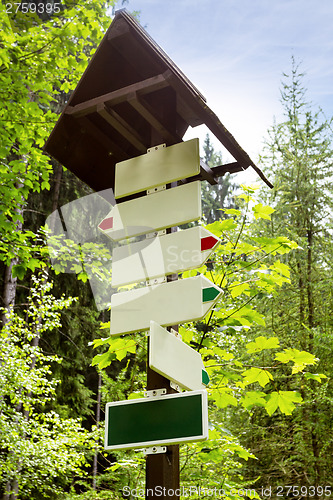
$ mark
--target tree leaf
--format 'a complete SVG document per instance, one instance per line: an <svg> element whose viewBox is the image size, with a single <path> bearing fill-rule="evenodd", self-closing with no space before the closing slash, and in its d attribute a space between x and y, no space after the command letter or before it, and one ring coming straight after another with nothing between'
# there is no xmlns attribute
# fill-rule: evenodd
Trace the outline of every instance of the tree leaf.
<svg viewBox="0 0 333 500"><path fill-rule="evenodd" d="M256 205L252 208L254 215L256 219L260 218L264 219L271 220L270 214L274 212L275 211L272 207L268 206L264 206L260 203Z"/></svg>
<svg viewBox="0 0 333 500"><path fill-rule="evenodd" d="M242 373L244 379L243 381L244 385L248 385L257 382L263 387L265 387L270 380L273 380L273 377L271 373L267 370L266 370L259 368L253 367Z"/></svg>
<svg viewBox="0 0 333 500"><path fill-rule="evenodd" d="M308 372L304 374L306 379L311 379L316 381L321 382L321 379L324 379L328 377L324 374L315 374Z"/></svg>
<svg viewBox="0 0 333 500"><path fill-rule="evenodd" d="M101 338L95 339L91 342L89 342L89 345L93 345L94 347L95 348L99 346L107 344L111 342L111 337L106 337L108 338Z"/></svg>
<svg viewBox="0 0 333 500"><path fill-rule="evenodd" d="M93 359L91 365L92 366L98 365L98 368L101 369L105 368L110 365L112 361L116 359L116 355L112 352L108 351L104 353L96 355Z"/></svg>
<svg viewBox="0 0 333 500"><path fill-rule="evenodd" d="M13 278L18 277L21 281L24 277L26 272L26 268L22 265L21 264L17 264L12 267L12 276Z"/></svg>
<svg viewBox="0 0 333 500"><path fill-rule="evenodd" d="M229 390L230 389L223 390L219 389L219 390L212 391L212 396L216 404L219 408L224 408L228 406L229 405L237 406L238 402L236 398L228 392Z"/></svg>
<svg viewBox="0 0 333 500"><path fill-rule="evenodd" d="M239 216L241 215L241 211L236 209L230 208L231 209L226 209L223 208L219 210L223 210L225 214Z"/></svg>
<svg viewBox="0 0 333 500"><path fill-rule="evenodd" d="M235 219L229 218L231 219L227 219L220 221L219 222L219 228L223 231L227 231L233 229L234 229L238 226L237 225L234 220Z"/></svg>
<svg viewBox="0 0 333 500"><path fill-rule="evenodd" d="M247 283L241 283L237 284L233 283L230 292L231 296L234 298L240 295L245 291L249 289L249 284Z"/></svg>
<svg viewBox="0 0 333 500"><path fill-rule="evenodd" d="M283 263L282 264L279 260L275 262L274 263L270 268L279 272L284 276L288 277L289 279L290 275L290 267Z"/></svg>
<svg viewBox="0 0 333 500"><path fill-rule="evenodd" d="M266 406L266 402L265 398L266 394L260 391L249 391L245 393L245 394L241 399L240 401L243 406L248 409L252 407L253 406Z"/></svg>
<svg viewBox="0 0 333 500"><path fill-rule="evenodd" d="M278 392L273 392L267 396L266 412L271 415L275 412L278 407L281 412L289 416L295 408L295 403L299 403L303 400L300 394L294 391L280 391Z"/></svg>
<svg viewBox="0 0 333 500"><path fill-rule="evenodd" d="M262 351L264 349L274 349L279 347L279 340L277 337L273 337L267 338L263 336L260 336L256 338L254 342L251 342L247 344L247 352L250 353L254 353Z"/></svg>
<svg viewBox="0 0 333 500"><path fill-rule="evenodd" d="M283 363L294 362L294 366L292 368L292 374L297 373L301 371L308 365L312 365L317 362L317 358L312 354L306 351L300 351L296 349L284 349L284 351L276 354L275 359Z"/></svg>

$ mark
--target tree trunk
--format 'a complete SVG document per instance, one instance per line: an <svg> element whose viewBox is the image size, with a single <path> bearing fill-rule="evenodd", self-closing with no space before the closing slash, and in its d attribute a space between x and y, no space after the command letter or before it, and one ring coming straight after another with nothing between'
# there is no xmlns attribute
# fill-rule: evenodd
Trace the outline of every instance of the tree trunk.
<svg viewBox="0 0 333 500"><path fill-rule="evenodd" d="M101 373L99 371L98 380L98 390L97 397L96 418L96 426L99 430L100 422L101 400L101 396L102 378ZM98 448L96 445L93 463L93 490L96 490L97 477L98 457Z"/></svg>
<svg viewBox="0 0 333 500"><path fill-rule="evenodd" d="M62 164L58 164L57 169L55 173L54 180L53 196L52 203L52 212L56 210L58 206L59 200L61 182L63 170Z"/></svg>
<svg viewBox="0 0 333 500"><path fill-rule="evenodd" d="M314 309L313 292L312 273L313 269L312 246L312 232L310 228L307 232L307 240L308 244L307 255L307 291L308 313L308 326L310 330L309 333L309 343L308 348L309 352L313 353L313 334L312 330L314 326Z"/></svg>

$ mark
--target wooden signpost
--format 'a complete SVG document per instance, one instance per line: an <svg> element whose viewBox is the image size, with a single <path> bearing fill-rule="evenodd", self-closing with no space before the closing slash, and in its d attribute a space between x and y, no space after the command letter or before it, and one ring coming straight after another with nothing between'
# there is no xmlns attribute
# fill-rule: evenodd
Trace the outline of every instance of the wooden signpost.
<svg viewBox="0 0 333 500"><path fill-rule="evenodd" d="M118 292L111 296L110 336L117 336L150 329L148 348L147 391L148 399L142 399L108 403L106 409L105 448L110 450L132 448L147 447L146 488L153 489L157 485L166 484L175 491L179 485L179 443L208 439L208 421L207 394L204 388L209 380L200 355L163 327L204 318L221 296L222 290L202 275L183 279L174 279L179 273L201 266L209 257L219 243L219 239L200 226L174 232L169 228L199 219L201 215L201 182L195 181L167 189L165 183L196 175L200 166L198 140L169 147L156 147L145 155L116 165L115 190L117 199L147 190L138 198L117 203L99 225L99 229L114 241L122 241L122 245L113 249L112 287L147 281L148 286ZM149 238L134 242L128 239L152 232ZM180 387L189 392L181 394L169 394Z"/></svg>
<svg viewBox="0 0 333 500"><path fill-rule="evenodd" d="M179 487L179 452L176 443L207 437L207 406L205 390L193 391L203 385L199 375L204 373L199 355L167 331L163 327L203 318L221 296L221 290L202 276L175 281L179 273L199 267L208 259L219 241L200 226L175 233L175 227L201 218L201 179L217 185L217 177L244 170L251 165L268 186L273 187L208 106L204 97L126 10L119 10L81 80L69 100L44 149L96 191L113 189L118 202L99 224L99 230L116 242L126 240L126 244L113 250L114 265L112 283L114 287L147 281L150 286L113 294L111 304L111 336L150 329L150 321L154 319L148 348L151 367L147 367L147 387L150 397L146 399L109 403L106 409L106 450L168 443L167 449L154 455L147 448L146 475L146 491L155 491L156 486L175 492ZM210 168L200 162L198 139L181 143L187 128L205 124L236 161ZM161 390L171 393L170 380L191 391L183 394L162 395ZM127 241L131 238L163 230L167 233L145 241ZM188 378L183 369L185 361L193 367ZM151 281L165 277L167 282L151 285ZM156 493L145 497L151 499L160 498ZM176 493L168 494L168 498L178 498ZM163 348L167 364L162 358Z"/></svg>

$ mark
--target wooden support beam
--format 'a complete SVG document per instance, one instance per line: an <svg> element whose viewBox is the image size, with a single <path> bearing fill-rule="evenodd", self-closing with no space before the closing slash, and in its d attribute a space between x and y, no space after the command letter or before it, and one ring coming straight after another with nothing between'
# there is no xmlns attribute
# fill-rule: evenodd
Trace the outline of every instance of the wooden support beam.
<svg viewBox="0 0 333 500"><path fill-rule="evenodd" d="M99 115L116 130L142 154L146 152L147 149L139 135L118 113L111 109L106 107L104 103L98 105L96 110Z"/></svg>
<svg viewBox="0 0 333 500"><path fill-rule="evenodd" d="M170 132L162 122L160 118L157 117L155 112L151 105L142 99L137 92L133 92L132 94L128 95L127 99L129 103L149 124L163 137L166 142L170 144L174 144L182 141L183 140L174 133Z"/></svg>
<svg viewBox="0 0 333 500"><path fill-rule="evenodd" d="M159 491L165 487L165 491L169 491L168 495L163 497L174 500L179 500L179 495L176 494L180 486L179 445L168 445L166 453L146 455L146 484L145 488L146 492L145 498L148 500L159 500ZM170 382L171 381L154 371L147 365L147 390L166 388L168 394L177 392L170 388ZM148 339L147 356L149 360L149 341ZM178 331L178 327L172 327L175 329Z"/></svg>
<svg viewBox="0 0 333 500"><path fill-rule="evenodd" d="M159 492L161 488L168 493L163 497L173 500L179 500L180 482L180 468L179 445L167 446L167 452L155 455L148 455L146 459L146 481L145 500L159 500ZM176 392L170 385L170 380L151 369L147 361L147 390L166 388L169 395ZM167 277L168 282L178 280L178 274L174 274ZM174 325L168 328L169 332L172 329L178 332L180 325ZM167 233L177 232L177 227L167 228ZM148 339L147 352L147 360L149 360L149 341ZM176 187L176 183L171 183L170 188Z"/></svg>
<svg viewBox="0 0 333 500"><path fill-rule="evenodd" d="M200 180L207 180L211 185L215 185L219 183L218 182L214 175L214 173L212 169L204 162L201 159L200 164Z"/></svg>
<svg viewBox="0 0 333 500"><path fill-rule="evenodd" d="M169 77L170 70L168 70L164 73L158 75L122 88L97 97L76 105L75 107L68 105L64 113L79 117L96 112L97 106L101 104L108 104L112 106L126 101L129 94L136 92L141 95L159 90L168 86L167 78Z"/></svg>
<svg viewBox="0 0 333 500"><path fill-rule="evenodd" d="M209 167L201 160L200 163L200 174L186 179L179 181L184 184L188 182L207 180L212 186L218 184L217 178L223 176L227 173L234 173L239 172L244 170L242 166L238 162L234 162L222 165L215 166L211 168Z"/></svg>
<svg viewBox="0 0 333 500"><path fill-rule="evenodd" d="M239 162L232 162L232 163L221 165L216 166L212 167L212 171L214 176L216 177L220 177L226 174L227 173L234 173L239 172L244 170L244 169L240 164Z"/></svg>

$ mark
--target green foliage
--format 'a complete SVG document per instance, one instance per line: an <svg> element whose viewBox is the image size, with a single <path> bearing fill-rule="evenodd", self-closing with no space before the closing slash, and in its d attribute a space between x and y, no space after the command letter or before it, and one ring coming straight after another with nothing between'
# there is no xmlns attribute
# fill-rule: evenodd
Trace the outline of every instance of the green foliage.
<svg viewBox="0 0 333 500"><path fill-rule="evenodd" d="M26 207L29 195L50 189L50 175L52 168L49 160L41 149L49 135L57 118L55 101L75 87L86 65L91 52L101 38L110 20L106 17L103 5L93 0L89 0L81 5L73 5L68 2L62 2L63 8L47 20L38 18L36 14L31 13L12 15L7 15L5 3L0 5L0 94L2 105L0 112L0 173L2 181L0 188L0 229L2 236L0 246L0 259L8 265L13 258L18 258L19 264L14 270L14 275L22 279L25 269L39 266L34 260L35 244L35 235L29 229L18 230L18 224L23 223L22 210ZM12 2L15 13L16 4Z"/></svg>
<svg viewBox="0 0 333 500"><path fill-rule="evenodd" d="M59 301L68 307L64 299L49 298L44 293L42 304L37 297L30 296L38 310L33 318L25 309L28 298L31 275L48 264L49 257L44 232L39 230L47 215L59 201L57 192L46 194L52 184L53 165L42 149L63 107L82 74L93 52L111 21L106 14L107 3L90 0L80 4L61 1L61 10L50 15L39 15L21 12L7 16L8 4L12 4L14 13L18 4L10 1L0 5L0 94L2 106L0 112L0 233L0 267L11 270L10 283L4 282L4 302L7 307L16 304L17 315L9 316L7 345L11 346L14 362L12 373L17 369L17 378L12 388L18 399L12 406L12 418L8 420L8 428L12 425L12 441L5 446L1 455L2 483L15 488L18 481L20 491L19 498L41 498L62 496L74 476L83 474L81 465L90 454L91 443L77 418L90 416L94 393L96 373L87 373L87 343L93 336L95 317L87 288L81 284L88 278L84 268L79 270L81 285L78 294L83 303L72 305L69 312L62 308L61 323L54 309ZM61 194L66 202L78 193L77 181L66 171L62 179ZM75 283L67 278L56 280L55 295L59 297L64 289L75 289ZM17 341L13 328L24 314L28 315L28 326L23 326L26 338L20 333ZM89 272L89 256L92 250L87 244L83 250ZM61 364L56 356L45 357L43 353L61 353ZM96 264L94 274L101 274L100 267ZM39 370L48 365L45 375ZM1 428L1 440L7 431ZM3 391L11 391L7 383ZM17 358L22 360L21 370ZM86 421L85 425L91 428L91 423ZM58 377L62 383L54 383Z"/></svg>
<svg viewBox="0 0 333 500"><path fill-rule="evenodd" d="M259 203L252 208L252 210L256 219L260 218L264 219L271 220L270 214L274 212L275 211L272 207L266 206L264 206L260 203Z"/></svg>
<svg viewBox="0 0 333 500"><path fill-rule="evenodd" d="M210 421L213 429L208 442L196 443L182 447L181 457L184 462L182 476L182 485L204 485L210 488L219 487L229 491L234 486L241 487L248 484L241 474L244 462L253 460L254 456L225 429L220 428L222 418L233 410L249 416L259 409L263 409L268 417L274 415L289 415L304 401L299 389L299 374L305 376L307 367L315 363L316 359L309 353L297 350L290 351L277 336L256 335L250 342L251 330L265 327L266 319L256 308L259 299L273 296L290 283L290 268L279 258L298 248L297 244L286 237L258 236L255 230L257 222L249 217L249 207L255 191L254 187L243 187L243 192L239 197L239 209L228 209L224 212L229 218L216 221L206 227L222 240L211 262L200 270L211 280L224 289L222 299L217 303L209 316L202 322L181 326L179 331L184 341L200 351L210 378L208 389ZM100 369L126 360L132 361L144 348L138 335L128 335L122 338L104 337L93 341L94 347L105 351L96 355L93 361ZM115 472L132 467L139 467L137 460L132 454L129 462L120 460L111 469ZM279 389L279 377L284 376L285 366L291 362L289 390ZM256 204L256 215L265 221L273 211L267 206ZM103 334L109 328L109 324L102 323ZM136 391L126 397L140 397ZM183 279L189 274L183 273ZM119 393L113 399L118 399Z"/></svg>
<svg viewBox="0 0 333 500"><path fill-rule="evenodd" d="M250 459L255 459L254 455L250 453L240 445L238 440L225 429L221 429L217 423L214 430L209 431L209 440L205 442L189 444L181 447L181 483L186 492L192 487L192 498L200 498L199 489L200 487L203 495L206 490L212 490L221 491L224 499L235 499L240 497L230 492L246 489L250 490L247 485L242 476L242 468L241 461L247 461ZM259 498L257 495L252 498Z"/></svg>
<svg viewBox="0 0 333 500"><path fill-rule="evenodd" d="M34 340L61 326L60 317L62 310L70 305L73 299L55 299L50 293L52 286L43 279L33 278L33 285L30 291L28 306L24 312L24 319L12 311L7 316L8 321L0 332L1 339L0 346L1 373L0 396L0 479L2 488L15 479L19 485L19 498L23 500L34 498L37 493L39 498L49 498L61 493L68 482L70 476L74 474L83 474L86 462L84 449L94 445L90 435L82 428L79 419L69 418L63 419L52 408L56 387L58 381L50 377L52 364L62 362L57 356L46 356Z"/></svg>
<svg viewBox="0 0 333 500"><path fill-rule="evenodd" d="M294 402L299 403L303 400L299 393L288 391L280 391L278 392L272 392L269 396L268 402L266 406L266 409L269 415L272 415L278 407L283 414L290 415L295 408Z"/></svg>
<svg viewBox="0 0 333 500"><path fill-rule="evenodd" d="M262 336L258 336L260 337L255 338L254 342L251 342L246 345L247 351L247 352L251 354L252 353L260 352L265 349L274 349L279 347L279 339L276 337L267 338Z"/></svg>
<svg viewBox="0 0 333 500"><path fill-rule="evenodd" d="M307 99L299 66L293 60L290 74L285 76L281 91L281 99L284 118L270 128L267 142L261 159L264 168L275 187L270 192L264 191L261 195L262 199L274 208L269 223L258 220L256 230L264 232L264 238L280 236L294 240L298 245L296 251L281 255L280 262L274 262L275 267L288 281L271 296L258 301L258 309L266 318L266 328L258 328L256 333L279 338L281 349L269 360L274 369L274 382L277 388L271 395L266 409L271 417L265 420L261 409L254 409L250 420L242 419L241 425L249 428L244 443L250 446L260 460L252 466L251 475L261 475L261 484L273 483L280 484L324 484L328 478L327 471L332 468L329 439L333 397L331 384L332 370L331 358L332 324L330 312L332 305L331 281L332 229L332 135L331 120L326 119L321 110L316 111ZM291 416L283 422L279 417L278 408ZM234 416L235 426L240 426L239 417ZM267 360L263 350L262 361ZM281 435L286 437L281 444Z"/></svg>

